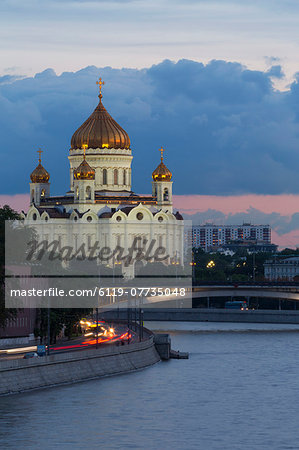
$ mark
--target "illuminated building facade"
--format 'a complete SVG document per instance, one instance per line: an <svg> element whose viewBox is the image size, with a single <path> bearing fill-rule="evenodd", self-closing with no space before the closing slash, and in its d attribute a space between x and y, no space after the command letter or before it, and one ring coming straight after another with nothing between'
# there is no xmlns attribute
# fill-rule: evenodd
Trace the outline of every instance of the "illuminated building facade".
<svg viewBox="0 0 299 450"><path fill-rule="evenodd" d="M186 231L186 239L188 247L197 248L201 248L206 251L208 251L214 248L220 247L238 242L242 243L250 242L269 244L271 244L271 229L269 225L253 225L249 224L237 225L217 225L208 224L204 225L196 225Z"/></svg>

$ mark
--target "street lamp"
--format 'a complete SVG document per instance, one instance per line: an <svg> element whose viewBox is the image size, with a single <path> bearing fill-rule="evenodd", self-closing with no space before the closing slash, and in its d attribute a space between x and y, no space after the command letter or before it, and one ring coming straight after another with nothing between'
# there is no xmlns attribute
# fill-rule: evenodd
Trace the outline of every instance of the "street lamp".
<svg viewBox="0 0 299 450"><path fill-rule="evenodd" d="M98 349L98 306L96 309L96 349Z"/></svg>
<svg viewBox="0 0 299 450"><path fill-rule="evenodd" d="M47 320L47 354L49 357L50 353L50 308L49 301L48 299L48 303Z"/></svg>
<svg viewBox="0 0 299 450"><path fill-rule="evenodd" d="M212 260L208 262L206 266L208 269L211 268L215 267L215 262Z"/></svg>

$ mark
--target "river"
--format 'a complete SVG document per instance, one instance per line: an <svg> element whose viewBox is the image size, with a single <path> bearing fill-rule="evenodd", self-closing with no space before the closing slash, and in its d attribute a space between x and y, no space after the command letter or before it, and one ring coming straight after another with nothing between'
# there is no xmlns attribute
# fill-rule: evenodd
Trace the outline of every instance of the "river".
<svg viewBox="0 0 299 450"><path fill-rule="evenodd" d="M299 449L299 326L293 325L206 323L150 323L148 327L171 332L172 348L190 352L189 360L170 360L141 371L125 375L89 381L0 398L0 447L4 449L69 449L187 449L214 450Z"/></svg>

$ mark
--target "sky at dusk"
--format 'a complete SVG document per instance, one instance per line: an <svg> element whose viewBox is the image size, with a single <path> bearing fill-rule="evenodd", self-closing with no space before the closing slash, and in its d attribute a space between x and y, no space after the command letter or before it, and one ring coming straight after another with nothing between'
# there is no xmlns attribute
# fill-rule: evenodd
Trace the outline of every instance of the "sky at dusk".
<svg viewBox="0 0 299 450"><path fill-rule="evenodd" d="M151 173L159 162L159 146L165 147L165 162L173 173L175 206L196 223L269 223L273 229L273 240L280 245L299 246L299 77L299 3L293 0L254 0L250 2L202 0L176 1L112 0L50 0L42 2L35 0L1 0L0 5L0 118L2 163L0 167L1 204L10 203L18 209L26 209L29 175L37 163L37 148L43 148L43 163L51 176L51 190L53 194L63 193L69 189L68 151L72 134L92 112L98 102L96 81L100 75L105 81L103 103L109 112L130 135L133 153L133 189L139 193L151 193Z"/></svg>
<svg viewBox="0 0 299 450"><path fill-rule="evenodd" d="M140 68L156 64L167 58L175 60L190 59L206 63L212 59L220 59L240 62L252 69L265 70L273 59L281 61L288 80L298 71L297 60L299 41L298 12L299 5L297 0L252 0L247 2L238 0L81 0L27 0L23 2L16 0L0 0L0 36L1 48L0 73L35 74L51 66L57 73L78 70L89 65Z"/></svg>

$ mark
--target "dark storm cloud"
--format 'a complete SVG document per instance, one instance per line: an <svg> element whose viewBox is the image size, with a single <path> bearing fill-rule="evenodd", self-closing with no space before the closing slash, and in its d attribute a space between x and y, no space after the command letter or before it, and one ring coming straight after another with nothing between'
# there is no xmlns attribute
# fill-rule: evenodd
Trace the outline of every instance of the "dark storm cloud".
<svg viewBox="0 0 299 450"><path fill-rule="evenodd" d="M50 68L32 78L14 80L0 86L1 153L7 163L0 168L3 193L27 192L29 175L36 163L36 151L39 146L45 149L43 158L56 192L65 192L68 188L68 151L72 134L92 112L97 103L97 89L95 82L100 74L106 82L103 102L111 114L130 135L134 153L133 168L133 188L137 191L150 192L151 173L159 161L158 147L166 147L165 162L173 172L174 191L181 194L216 194L220 195L248 193L273 194L299 192L298 172L299 158L299 74L288 92L279 92L273 88L271 77L282 77L281 67L276 65L266 72L249 70L240 64L222 61L212 61L206 65L188 60L182 60L176 63L167 60L148 69L120 69L87 67L74 73L66 72L58 76ZM14 178L5 168L14 166Z"/></svg>

